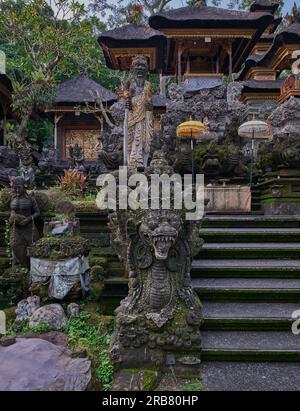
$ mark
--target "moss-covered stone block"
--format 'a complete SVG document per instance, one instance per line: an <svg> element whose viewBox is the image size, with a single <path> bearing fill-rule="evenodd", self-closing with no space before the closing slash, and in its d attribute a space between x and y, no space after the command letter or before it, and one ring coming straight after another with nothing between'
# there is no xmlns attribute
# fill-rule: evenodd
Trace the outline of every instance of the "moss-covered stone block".
<svg viewBox="0 0 300 411"><path fill-rule="evenodd" d="M101 281L91 281L89 294L89 298L93 300L97 300L101 297L104 287L104 283Z"/></svg>
<svg viewBox="0 0 300 411"><path fill-rule="evenodd" d="M9 322L13 322L15 320L16 316L16 312L15 312L17 307L15 306L7 308L6 307L3 311L5 312L6 317L6 321Z"/></svg>
<svg viewBox="0 0 300 411"><path fill-rule="evenodd" d="M90 265L93 266L101 266L105 267L106 266L108 261L106 257L102 256L90 256L89 259Z"/></svg>
<svg viewBox="0 0 300 411"><path fill-rule="evenodd" d="M10 259L7 257L0 257L0 269L4 269L9 267L10 263Z"/></svg>
<svg viewBox="0 0 300 411"><path fill-rule="evenodd" d="M157 387L159 383L161 378L161 374L159 370L149 369L142 369L144 370L136 369L123 369L115 375L112 390L115 391L123 391L127 390L134 391L153 391Z"/></svg>
<svg viewBox="0 0 300 411"><path fill-rule="evenodd" d="M90 273L91 280L97 279L102 280L105 270L103 266L96 265L91 268Z"/></svg>

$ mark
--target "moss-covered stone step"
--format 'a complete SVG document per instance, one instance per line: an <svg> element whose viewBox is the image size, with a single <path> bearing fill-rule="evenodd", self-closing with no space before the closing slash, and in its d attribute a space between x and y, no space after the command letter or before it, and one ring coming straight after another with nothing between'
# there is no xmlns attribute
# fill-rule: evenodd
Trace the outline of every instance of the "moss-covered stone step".
<svg viewBox="0 0 300 411"><path fill-rule="evenodd" d="M125 272L124 265L119 261L110 260L107 265L107 275L111 276L112 278L117 277L121 277L121 278L125 276Z"/></svg>
<svg viewBox="0 0 300 411"><path fill-rule="evenodd" d="M0 254L0 271L9 267L10 263L10 258L6 256L1 256Z"/></svg>
<svg viewBox="0 0 300 411"><path fill-rule="evenodd" d="M103 291L102 296L106 297L119 298L119 299L123 298L127 295L128 291L128 279L124 277L118 277L114 276L116 277L110 277L105 279L104 282L104 286L105 286Z"/></svg>
<svg viewBox="0 0 300 411"><path fill-rule="evenodd" d="M192 284L194 289L198 294L202 300L211 301L215 301L232 302L236 301L275 302L300 302L300 279L274 279L238 278L234 279L230 278L200 278L198 279L192 279Z"/></svg>
<svg viewBox="0 0 300 411"><path fill-rule="evenodd" d="M204 348L201 353L201 357L203 361L253 361L284 362L300 362L300 350L254 350L239 350L229 349L225 350L217 349L206 349Z"/></svg>
<svg viewBox="0 0 300 411"><path fill-rule="evenodd" d="M300 361L300 337L295 335L290 331L255 331L202 331L202 360L237 361Z"/></svg>
<svg viewBox="0 0 300 411"><path fill-rule="evenodd" d="M191 271L191 275L192 279L209 278L232 278L233 281L235 278L272 279L300 279L300 270L295 268L288 269L283 271L280 267L276 268L236 268L223 268L219 267L211 268L205 268L205 269L194 267Z"/></svg>
<svg viewBox="0 0 300 411"><path fill-rule="evenodd" d="M294 320L286 319L272 319L244 318L205 318L202 327L203 330L210 331L218 330L231 331L272 331L287 331L291 329L292 321Z"/></svg>
<svg viewBox="0 0 300 411"><path fill-rule="evenodd" d="M291 330L291 326L293 321L292 316L293 312L300 310L300 302L292 304L288 303L259 303L255 302L249 303L245 302L241 303L223 303L203 301L203 315L204 319L203 330L241 330L239 331L251 330L255 331L260 330L272 330L276 331L283 330Z"/></svg>
<svg viewBox="0 0 300 411"><path fill-rule="evenodd" d="M263 279L274 278L286 280L287 279L300 279L300 260L296 259L247 259L198 259L193 261L192 265L191 276L193 279L210 278L222 278L230 280L230 278L234 279L239 278L243 279L250 278L259 278ZM232 280L232 284L234 284L236 280Z"/></svg>
<svg viewBox="0 0 300 411"><path fill-rule="evenodd" d="M229 243L205 243L196 258L203 259L245 259L243 258L252 259L298 259L300 255L300 243Z"/></svg>
<svg viewBox="0 0 300 411"><path fill-rule="evenodd" d="M253 362L245 361L241 362L233 361L202 361L201 368L202 383L205 391L277 391L299 391L300 362L268 362L264 361L260 362L257 361Z"/></svg>
<svg viewBox="0 0 300 411"><path fill-rule="evenodd" d="M0 256L3 257L7 257L7 247L5 246L0 246Z"/></svg>
<svg viewBox="0 0 300 411"><path fill-rule="evenodd" d="M249 242L247 243L266 242L286 242L291 243L296 242L300 242L300 229L296 228L291 229L285 228L253 228L249 229L245 228L232 228L228 229L224 228L202 228L200 231L200 235L206 243L236 243L243 242L241 243Z"/></svg>
<svg viewBox="0 0 300 411"><path fill-rule="evenodd" d="M238 216L240 215L232 216L227 216L221 215L215 216L211 216L207 215L204 220L202 224L203 228L300 228L300 218L293 216L263 216L248 215Z"/></svg>

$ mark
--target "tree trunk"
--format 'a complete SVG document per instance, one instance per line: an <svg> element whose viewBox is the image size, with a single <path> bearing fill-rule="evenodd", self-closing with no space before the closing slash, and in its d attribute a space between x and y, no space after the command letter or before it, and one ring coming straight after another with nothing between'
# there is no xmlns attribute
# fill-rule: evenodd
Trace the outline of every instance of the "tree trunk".
<svg viewBox="0 0 300 411"><path fill-rule="evenodd" d="M33 106L29 107L27 111L23 116L19 125L16 131L16 136L18 141L21 142L25 142L26 138L25 131L27 127L29 120L33 110Z"/></svg>

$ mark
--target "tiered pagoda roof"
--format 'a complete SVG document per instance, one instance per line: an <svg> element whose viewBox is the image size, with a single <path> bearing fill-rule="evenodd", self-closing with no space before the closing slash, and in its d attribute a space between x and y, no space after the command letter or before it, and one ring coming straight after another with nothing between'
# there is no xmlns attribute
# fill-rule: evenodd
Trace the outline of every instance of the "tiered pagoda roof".
<svg viewBox="0 0 300 411"><path fill-rule="evenodd" d="M275 29L279 21L274 16L276 6L264 5L260 2L256 2L250 11L238 11L197 5L178 8L155 14L149 18L149 27L131 24L102 33L98 40L104 52L107 66L114 69L128 70L131 60L135 54L145 54L149 59L149 64L151 72L161 72L166 75L178 75L178 57L183 69L186 70L187 59L191 56L191 60L196 55L207 56L206 67L210 64L217 65L220 73L229 74L232 69L237 72L249 55L254 46L263 34L269 35ZM233 59L228 58L228 47Z"/></svg>
<svg viewBox="0 0 300 411"><path fill-rule="evenodd" d="M166 39L163 33L152 28L143 25L127 24L127 25L111 30L106 31L99 36L98 41L103 50L106 63L109 68L117 69L121 70L128 69L130 65L132 57L138 54L142 54L148 57L150 70L154 72L162 68L163 57L165 51Z"/></svg>
<svg viewBox="0 0 300 411"><path fill-rule="evenodd" d="M253 12L268 12L274 14L278 9L280 4L270 3L270 1L264 0L266 1L260 0L262 1L257 1L250 6L250 11Z"/></svg>
<svg viewBox="0 0 300 411"><path fill-rule="evenodd" d="M250 72L250 70L256 67L263 69L264 68L269 68L280 71L286 68L290 68L292 63L291 58L292 51L300 48L300 21L280 30L274 37L273 42L269 49L265 54L257 56L253 55L250 56L245 63L245 66L240 74L239 79L240 80L246 79Z"/></svg>
<svg viewBox="0 0 300 411"><path fill-rule="evenodd" d="M158 13L149 18L149 26L158 30L169 28L191 28L189 29L198 28L252 28L258 25L265 27L266 24L270 24L273 22L274 18L270 12L253 12L230 10L216 7L200 6L194 5L196 6L189 6Z"/></svg>

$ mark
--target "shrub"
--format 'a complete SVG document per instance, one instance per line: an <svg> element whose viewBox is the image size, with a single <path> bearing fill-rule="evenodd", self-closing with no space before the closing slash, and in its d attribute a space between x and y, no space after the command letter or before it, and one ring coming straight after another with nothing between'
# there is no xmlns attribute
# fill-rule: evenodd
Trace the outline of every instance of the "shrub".
<svg viewBox="0 0 300 411"><path fill-rule="evenodd" d="M60 182L61 190L71 197L74 197L83 196L87 186L86 177L84 174L76 170L65 170L64 172L64 176L60 178Z"/></svg>

